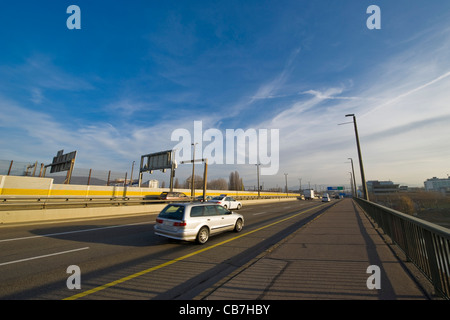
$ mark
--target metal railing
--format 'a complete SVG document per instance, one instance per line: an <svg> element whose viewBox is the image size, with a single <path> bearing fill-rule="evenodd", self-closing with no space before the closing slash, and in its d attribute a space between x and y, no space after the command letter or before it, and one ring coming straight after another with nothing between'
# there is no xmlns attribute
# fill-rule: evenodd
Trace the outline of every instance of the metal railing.
<svg viewBox="0 0 450 320"><path fill-rule="evenodd" d="M450 229L425 221L375 203L358 198L353 198L359 205L377 224L405 254L408 259L417 266L417 267L433 285L436 293L443 295L446 299L450 299Z"/></svg>
<svg viewBox="0 0 450 320"><path fill-rule="evenodd" d="M196 198L187 197L186 200L175 199L167 200L162 200L155 196L136 197L118 196L105 197L103 196L0 196L0 210L13 210L36 209L64 208L77 207L108 206L133 205L156 204L179 202L201 201ZM234 196L234 198L239 201L244 200L283 199L296 198L293 196L280 195L282 196Z"/></svg>
<svg viewBox="0 0 450 320"><path fill-rule="evenodd" d="M24 197L4 196L0 198L0 211L5 210L15 210L38 209L62 208L81 207L104 206L137 205L170 202L165 200L159 200L142 197L96 197L72 196L68 197L66 196Z"/></svg>

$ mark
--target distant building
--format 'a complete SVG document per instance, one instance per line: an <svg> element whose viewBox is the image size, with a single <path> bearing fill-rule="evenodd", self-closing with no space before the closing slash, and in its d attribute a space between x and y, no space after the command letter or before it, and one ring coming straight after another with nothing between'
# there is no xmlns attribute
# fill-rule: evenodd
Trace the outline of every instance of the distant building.
<svg viewBox="0 0 450 320"><path fill-rule="evenodd" d="M434 178L428 179L424 182L425 190L428 191L439 191L444 192L450 190L450 178L445 178L441 179L436 177L432 177Z"/></svg>
<svg viewBox="0 0 450 320"><path fill-rule="evenodd" d="M159 181L157 180L149 180L149 181L141 183L141 187L158 188L159 188Z"/></svg>
<svg viewBox="0 0 450 320"><path fill-rule="evenodd" d="M399 192L399 184L395 184L391 181L381 181L375 180L373 181L368 181L366 182L367 188L369 193L378 194L386 194L395 193Z"/></svg>

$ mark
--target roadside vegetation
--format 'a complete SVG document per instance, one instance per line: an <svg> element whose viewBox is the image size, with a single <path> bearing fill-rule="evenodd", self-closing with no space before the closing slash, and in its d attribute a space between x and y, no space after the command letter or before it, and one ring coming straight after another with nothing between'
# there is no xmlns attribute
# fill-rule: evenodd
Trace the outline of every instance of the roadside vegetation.
<svg viewBox="0 0 450 320"><path fill-rule="evenodd" d="M440 225L445 227L450 228L450 197L438 192L418 191L416 192L409 192L384 195L378 195L370 194L370 200L372 201L393 209Z"/></svg>

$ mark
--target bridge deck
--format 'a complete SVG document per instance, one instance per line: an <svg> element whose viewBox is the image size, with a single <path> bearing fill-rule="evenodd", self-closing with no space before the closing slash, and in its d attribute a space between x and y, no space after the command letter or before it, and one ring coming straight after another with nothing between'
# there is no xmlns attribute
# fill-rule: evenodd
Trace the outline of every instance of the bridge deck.
<svg viewBox="0 0 450 320"><path fill-rule="evenodd" d="M313 221L300 229L270 250L266 252L217 285L217 289L208 296L201 298L212 299L339 299L378 299L382 300L411 299L425 300L429 298L419 284L406 270L402 261L396 256L377 231L361 209L351 199L344 199ZM380 289L369 289L367 283L374 285L378 273ZM379 272L367 272L369 266L379 266Z"/></svg>

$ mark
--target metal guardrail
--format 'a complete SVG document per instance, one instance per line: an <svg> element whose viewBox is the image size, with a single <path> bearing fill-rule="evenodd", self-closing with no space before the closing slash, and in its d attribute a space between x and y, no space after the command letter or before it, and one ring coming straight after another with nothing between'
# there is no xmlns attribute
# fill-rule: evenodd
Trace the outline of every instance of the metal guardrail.
<svg viewBox="0 0 450 320"><path fill-rule="evenodd" d="M446 299L450 299L450 229L422 220L372 202L357 198L353 198L359 205L378 225L405 254L408 259L418 267L418 268L433 285L437 293L443 295Z"/></svg>
<svg viewBox="0 0 450 320"><path fill-rule="evenodd" d="M151 204L158 204L178 202L200 201L197 199L191 199L190 197L186 200L165 200L157 199L157 196L143 197L103 197L99 196L95 197L78 196L45 196L41 197L37 196L4 196L0 198L0 210L19 210L30 207L35 208L40 208L77 207L102 206L136 205ZM284 196L233 196L237 200L275 199L296 198L293 196Z"/></svg>
<svg viewBox="0 0 450 320"><path fill-rule="evenodd" d="M0 197L0 210L19 210L32 208L33 209L55 208L66 207L78 207L101 206L110 206L146 204L170 202L170 201L130 197L78 197L51 196L47 197Z"/></svg>

